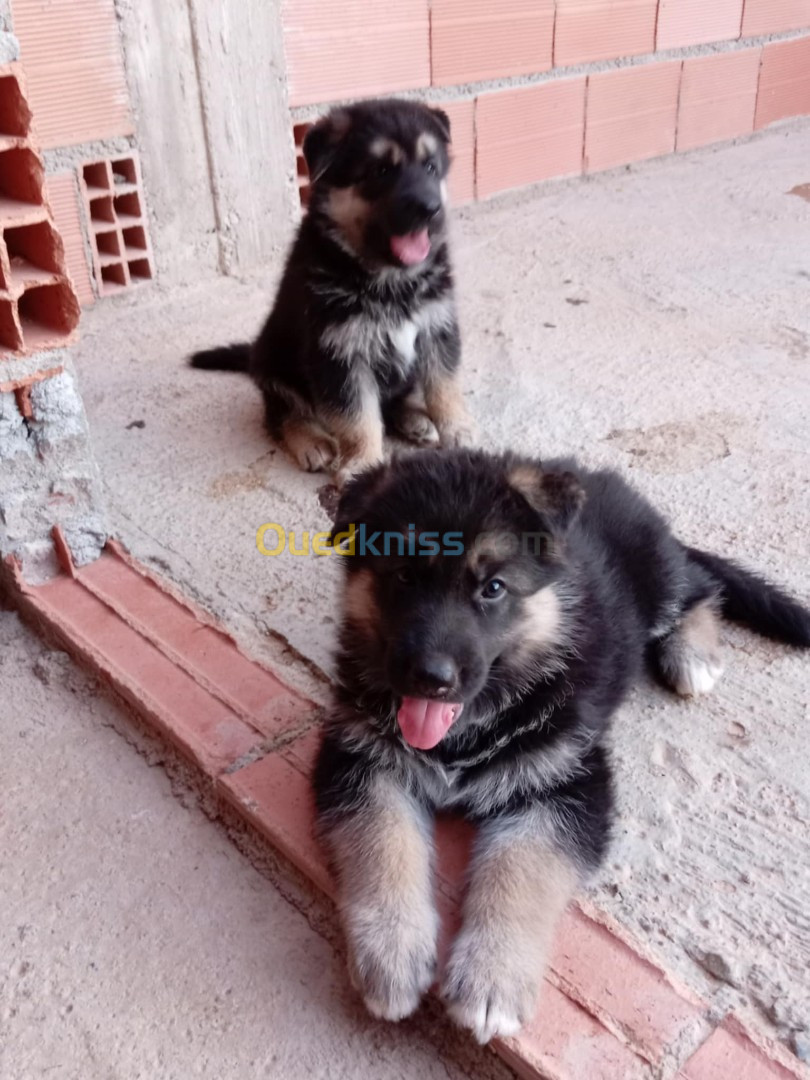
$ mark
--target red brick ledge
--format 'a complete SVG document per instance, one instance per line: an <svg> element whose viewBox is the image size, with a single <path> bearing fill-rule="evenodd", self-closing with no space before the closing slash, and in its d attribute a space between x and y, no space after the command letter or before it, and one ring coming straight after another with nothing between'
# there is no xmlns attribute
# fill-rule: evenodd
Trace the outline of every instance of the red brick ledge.
<svg viewBox="0 0 810 1080"><path fill-rule="evenodd" d="M145 722L173 743L206 776L219 795L325 892L332 896L333 886L313 836L309 772L317 744L317 711L313 703L285 685L274 673L249 658L214 621L112 543L98 561L78 570L66 556L65 574L44 586L28 586L13 560L6 564L7 592L22 614L123 697ZM734 1017L713 1028L704 1003L675 983L622 932L597 913L574 904L564 918L534 1021L516 1038L496 1041L493 1048L523 1079L541 1080L797 1080L810 1074L780 1046L754 1039ZM438 859L437 901L444 916L446 939L458 921L458 907L471 832L463 823L442 820L437 827Z"/></svg>

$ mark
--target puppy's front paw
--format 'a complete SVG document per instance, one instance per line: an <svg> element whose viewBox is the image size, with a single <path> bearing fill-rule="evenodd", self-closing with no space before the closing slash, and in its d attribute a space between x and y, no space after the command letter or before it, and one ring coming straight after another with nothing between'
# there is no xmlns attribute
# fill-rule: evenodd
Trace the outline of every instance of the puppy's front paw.
<svg viewBox="0 0 810 1080"><path fill-rule="evenodd" d="M337 455L337 445L329 436L317 436L308 442L304 442L296 449L296 457L300 468L306 471L313 472L325 471L331 466Z"/></svg>
<svg viewBox="0 0 810 1080"><path fill-rule="evenodd" d="M474 933L462 931L453 947L442 987L442 995L451 1016L458 1024L471 1030L480 1043L485 1043L493 1038L513 1036L532 1017L535 1008L541 971L526 955L502 956Z"/></svg>
<svg viewBox="0 0 810 1080"><path fill-rule="evenodd" d="M416 445L428 447L440 445L440 437L435 425L428 415L422 410L412 408L403 411L397 422L397 429L402 436Z"/></svg>
<svg viewBox="0 0 810 1080"><path fill-rule="evenodd" d="M438 427L441 447L452 448L475 445L476 437L475 425L468 419L461 419L453 422L446 422Z"/></svg>
<svg viewBox="0 0 810 1080"><path fill-rule="evenodd" d="M381 911L348 913L346 919L350 951L349 969L353 985L362 995L367 1008L374 1016L393 1021L398 1021L412 1014L418 1007L422 997L432 984L436 971L438 921L434 911L425 909L422 913Z"/></svg>

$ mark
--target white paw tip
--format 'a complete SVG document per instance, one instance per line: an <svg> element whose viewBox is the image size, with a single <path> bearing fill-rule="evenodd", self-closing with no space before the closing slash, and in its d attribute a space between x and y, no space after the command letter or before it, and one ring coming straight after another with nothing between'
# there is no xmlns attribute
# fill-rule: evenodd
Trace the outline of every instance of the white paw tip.
<svg viewBox="0 0 810 1080"><path fill-rule="evenodd" d="M395 1022L401 1021L415 1012L420 1002L420 997L406 1002L402 999L394 1001L385 1001L372 997L365 997L364 1002L367 1009L375 1018Z"/></svg>
<svg viewBox="0 0 810 1080"><path fill-rule="evenodd" d="M722 673L722 666L701 661L692 664L683 672L677 687L678 693L687 697L703 695L711 691Z"/></svg>
<svg viewBox="0 0 810 1080"><path fill-rule="evenodd" d="M476 1006L463 1005L459 1003L448 1004L448 1011L451 1017L458 1025L471 1030L478 1042L484 1044L497 1037L504 1038L517 1034L523 1024L515 1014L481 1004Z"/></svg>

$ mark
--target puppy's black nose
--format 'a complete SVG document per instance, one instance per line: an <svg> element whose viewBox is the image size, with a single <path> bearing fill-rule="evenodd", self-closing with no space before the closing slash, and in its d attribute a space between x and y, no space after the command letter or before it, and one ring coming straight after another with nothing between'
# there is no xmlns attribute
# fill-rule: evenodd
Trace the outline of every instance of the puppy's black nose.
<svg viewBox="0 0 810 1080"><path fill-rule="evenodd" d="M442 207L441 199L438 197L431 197L422 201L422 209L425 214L431 218L435 217L441 211Z"/></svg>
<svg viewBox="0 0 810 1080"><path fill-rule="evenodd" d="M442 204L440 198L431 194L417 195L406 198L403 202L403 210L411 218L417 220L426 220L434 217L442 210Z"/></svg>
<svg viewBox="0 0 810 1080"><path fill-rule="evenodd" d="M412 673L412 679L417 689L422 693L429 695L444 696L457 686L459 674L457 666L450 657L439 654L424 658L417 662Z"/></svg>

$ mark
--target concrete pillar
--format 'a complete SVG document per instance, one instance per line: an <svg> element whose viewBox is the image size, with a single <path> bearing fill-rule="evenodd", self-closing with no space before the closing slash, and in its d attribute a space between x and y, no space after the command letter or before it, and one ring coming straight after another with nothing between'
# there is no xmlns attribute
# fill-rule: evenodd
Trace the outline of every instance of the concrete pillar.
<svg viewBox="0 0 810 1080"><path fill-rule="evenodd" d="M169 286L191 282L218 271L220 261L214 201L210 181L207 150L188 4L188 0L116 0L146 192L152 224L151 233L159 280Z"/></svg>
<svg viewBox="0 0 810 1080"><path fill-rule="evenodd" d="M280 0L189 0L219 237L221 269L226 273L239 273L269 260L289 241L296 212L295 154L288 107Z"/></svg>

